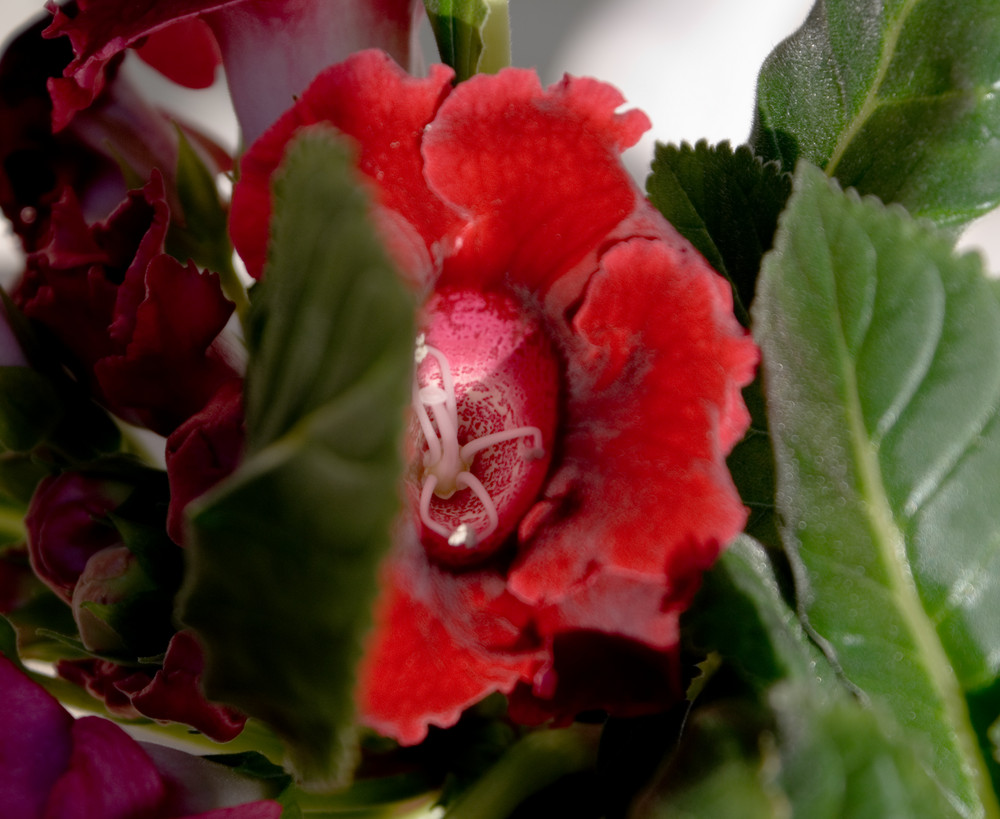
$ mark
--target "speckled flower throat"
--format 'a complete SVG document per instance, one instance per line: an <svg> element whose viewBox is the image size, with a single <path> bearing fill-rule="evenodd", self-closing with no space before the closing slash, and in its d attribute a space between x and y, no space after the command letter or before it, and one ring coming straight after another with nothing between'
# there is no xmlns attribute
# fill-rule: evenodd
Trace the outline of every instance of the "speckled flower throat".
<svg viewBox="0 0 1000 819"><path fill-rule="evenodd" d="M410 495L421 522L423 543L431 557L450 565L471 565L486 559L498 549L532 505L541 488L551 461L558 409L559 369L557 358L540 323L526 315L520 304L503 294L444 289L427 304L425 326L416 343L416 366L412 402L415 419Z"/></svg>

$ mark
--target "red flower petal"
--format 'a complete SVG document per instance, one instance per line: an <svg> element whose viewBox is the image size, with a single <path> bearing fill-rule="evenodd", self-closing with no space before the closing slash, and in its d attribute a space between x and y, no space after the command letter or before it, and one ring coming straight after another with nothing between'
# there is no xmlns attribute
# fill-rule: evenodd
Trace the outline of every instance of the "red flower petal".
<svg viewBox="0 0 1000 819"><path fill-rule="evenodd" d="M57 131L65 127L76 112L89 106L105 86L105 66L112 58L141 39L180 20L233 4L241 0L150 0L111 2L104 0L77 0L77 13L72 17L56 7L52 24L45 32L46 37L69 36L76 56L66 69L65 79L52 80L50 84L54 107L52 128Z"/></svg>
<svg viewBox="0 0 1000 819"><path fill-rule="evenodd" d="M543 502L521 524L522 557L509 576L511 589L528 601L556 600L595 566L610 565L660 577L674 563L676 550L694 550L698 559L684 562L702 568L711 564L720 546L740 531L746 515L723 460L735 428L744 429L748 420L743 404L733 397L752 377L758 352L732 316L730 289L665 223L663 239L622 242L603 256L601 269L591 280L569 330L575 335L567 364L568 398L563 460L548 484Z"/></svg>
<svg viewBox="0 0 1000 819"><path fill-rule="evenodd" d="M113 337L127 338L124 354L106 356L94 364L94 373L101 392L112 409L125 408L146 427L166 435L204 407L223 383L236 377L236 370L212 345L225 326L233 310L233 304L224 298L217 275L200 272L191 262L186 268L167 255L158 255L151 260L145 271L145 298L130 315L127 307L121 307L109 331ZM123 300L123 288L119 295L119 306Z"/></svg>
<svg viewBox="0 0 1000 819"><path fill-rule="evenodd" d="M419 743L426 735L429 725L445 727L455 724L464 709L494 692L508 692L538 663L531 654L489 652L458 642L438 614L440 610L410 596L406 584L398 578L385 584L372 643L368 647L359 671L359 706L364 723L407 745Z"/></svg>
<svg viewBox="0 0 1000 819"><path fill-rule="evenodd" d="M177 543L183 546L185 525L184 512L187 505L234 471L242 455L245 435L242 405L242 380L235 379L224 383L209 403L204 408L175 430L167 439L165 456L170 488L170 501L167 517L167 533Z"/></svg>
<svg viewBox="0 0 1000 819"><path fill-rule="evenodd" d="M141 59L172 81L186 87L196 89L207 88L214 83L218 67L221 63L221 56L218 45L210 28L202 20L195 18L183 18L177 22L151 33L136 50Z"/></svg>
<svg viewBox="0 0 1000 819"><path fill-rule="evenodd" d="M363 49L377 47L387 52L404 65L409 65L415 15L422 10L420 0L249 0L206 16L221 46L229 87L244 139L248 143L256 140L303 91L320 71Z"/></svg>
<svg viewBox="0 0 1000 819"><path fill-rule="evenodd" d="M129 696L132 704L139 713L154 720L181 722L191 726L217 742L227 742L241 733L246 717L233 709L209 702L201 691L201 676L205 659L200 646L189 631L181 631L174 635L168 646L162 669L158 670L151 680L142 673L116 682L115 687Z"/></svg>
<svg viewBox="0 0 1000 819"><path fill-rule="evenodd" d="M479 75L459 85L441 107L423 142L428 187L468 219L452 255L445 262L443 284L489 287L510 273L534 290L542 292L601 242L611 229L631 213L640 197L618 157L622 149L634 143L650 125L645 115L637 111L614 113L625 100L613 87L593 80L568 78L544 91L535 72L509 68L494 76Z"/></svg>
<svg viewBox="0 0 1000 819"><path fill-rule="evenodd" d="M419 80L406 74L386 53L368 50L321 72L293 106L247 150L241 161L240 179L233 193L230 227L233 242L251 275L259 279L265 262L271 212L271 184L289 142L302 128L319 123L330 123L342 133L357 140L359 168L376 182L391 180L392 184L373 189L380 204L402 216L404 221L415 227L429 248L434 246L458 220L429 192L423 178L423 160L420 153L424 129L451 88L452 71L442 66L434 66L429 77Z"/></svg>

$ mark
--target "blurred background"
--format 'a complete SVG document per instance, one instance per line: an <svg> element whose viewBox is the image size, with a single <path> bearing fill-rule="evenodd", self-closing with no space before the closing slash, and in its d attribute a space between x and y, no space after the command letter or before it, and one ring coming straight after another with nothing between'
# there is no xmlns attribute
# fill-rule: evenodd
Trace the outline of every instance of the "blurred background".
<svg viewBox="0 0 1000 819"><path fill-rule="evenodd" d="M564 73L595 76L621 88L631 107L641 108L652 118L653 130L625 156L632 174L643 185L655 142L731 141L735 145L746 140L751 126L757 69L773 47L803 22L813 0L769 0L765 3L749 3L742 0L553 0L510 0L513 64L537 69L544 83L556 82ZM191 92L171 85L135 59L125 66L161 104L197 122L231 149L236 146L236 128L222 81L209 91ZM963 237L960 245L982 249L989 269L1000 273L1000 212L995 212L974 224ZM0 7L0 38L5 39L44 9L44 0L2 0ZM0 230L0 275L13 272L19 264L16 247L4 225ZM437 59L429 26L423 39L426 63Z"/></svg>

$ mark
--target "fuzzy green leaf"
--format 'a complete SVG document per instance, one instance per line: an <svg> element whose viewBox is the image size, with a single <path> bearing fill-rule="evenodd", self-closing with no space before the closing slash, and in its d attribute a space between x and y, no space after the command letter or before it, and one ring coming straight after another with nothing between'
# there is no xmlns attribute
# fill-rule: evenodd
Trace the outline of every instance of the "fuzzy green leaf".
<svg viewBox="0 0 1000 819"><path fill-rule="evenodd" d="M272 241L262 291L253 303L246 405L248 452L238 471L199 504L191 517L193 536L181 608L183 619L198 630L208 649L205 685L210 696L234 704L266 722L286 740L296 772L316 788L339 783L349 774L355 748L353 692L355 671L376 591L376 566L390 543L390 528L398 510L402 428L413 360L413 302L368 220L369 202L355 179L352 159L328 131L311 129L291 147L275 189Z"/></svg>
<svg viewBox="0 0 1000 819"><path fill-rule="evenodd" d="M776 48L765 63L758 81L757 115L750 143L761 157L779 159L789 171L800 157L809 160L846 185L907 207L912 214L930 217L942 225L960 226L1000 203L1000 99L995 92L1000 76L1000 9L993 0L879 0L818 0L803 27Z"/></svg>
<svg viewBox="0 0 1000 819"><path fill-rule="evenodd" d="M1000 482L1000 306L976 256L953 257L948 239L909 218L903 211L842 191L813 166L801 162L773 253L766 257L752 317L763 354L770 422L777 460L779 508L785 541L796 567L799 600L811 626L850 681L877 702L887 705L903 728L931 742L936 776L969 815L1000 817L989 762L979 750L987 727L972 720L965 695L992 685L1000 675L1000 622L994 605L1000 590L1000 521L995 514L995 488Z"/></svg>

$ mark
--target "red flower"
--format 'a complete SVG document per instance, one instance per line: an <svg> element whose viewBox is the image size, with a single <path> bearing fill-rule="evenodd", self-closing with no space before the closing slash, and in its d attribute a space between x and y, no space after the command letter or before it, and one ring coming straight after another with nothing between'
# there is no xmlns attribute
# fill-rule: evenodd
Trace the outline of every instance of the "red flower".
<svg viewBox="0 0 1000 819"><path fill-rule="evenodd" d="M163 252L169 216L160 175L156 171L144 189L132 192L107 220L88 226L69 188L52 208L48 242L28 257L26 273L14 299L26 315L44 325L61 342L72 358L71 364L101 403L124 419L166 435L203 408L223 383L237 376L219 337L234 307L225 299L217 276L199 272L191 262L186 267Z"/></svg>
<svg viewBox="0 0 1000 819"><path fill-rule="evenodd" d="M68 35L77 56L61 78L50 84L55 109L52 117L57 131L93 101L103 87L107 63L128 47L139 47L140 54L174 80L194 87L203 87L217 64L219 47L244 140L252 141L279 115L320 69L364 47L382 47L406 64L409 60L414 16L422 6L415 0L155 0L77 0L74 11L58 10L46 36Z"/></svg>
<svg viewBox="0 0 1000 819"><path fill-rule="evenodd" d="M162 773L147 752L117 725L97 717L84 717L76 720L47 692L19 671L10 660L0 654L0 695L5 705L0 711L0 792L3 796L4 816L13 819L113 819L142 816L163 819L185 816L189 819L278 819L283 808L273 800L257 800L192 814L185 809L186 795L178 790L185 785L170 773Z"/></svg>
<svg viewBox="0 0 1000 819"><path fill-rule="evenodd" d="M438 65L425 80L409 77L384 54L366 51L322 72L291 109L246 152L233 201L231 234L251 273L260 276L265 258L271 179L292 136L313 123L330 123L357 143L359 166L371 181L379 223L408 277L429 297L421 313L408 482L412 511L385 570L386 594L362 670L360 705L366 723L408 744L421 740L429 724L450 725L464 708L492 691L513 692L515 713L525 719L568 718L590 707L628 715L663 706L675 695L673 657L678 642L678 618L722 546L741 530L746 515L723 460L749 423L739 390L752 379L758 351L733 317L730 288L646 201L620 164L619 153L637 140L649 123L640 112L614 113L623 100L617 90L593 80L571 78L544 90L533 71L510 69L451 87L452 72ZM627 662L627 675L604 666Z"/></svg>

